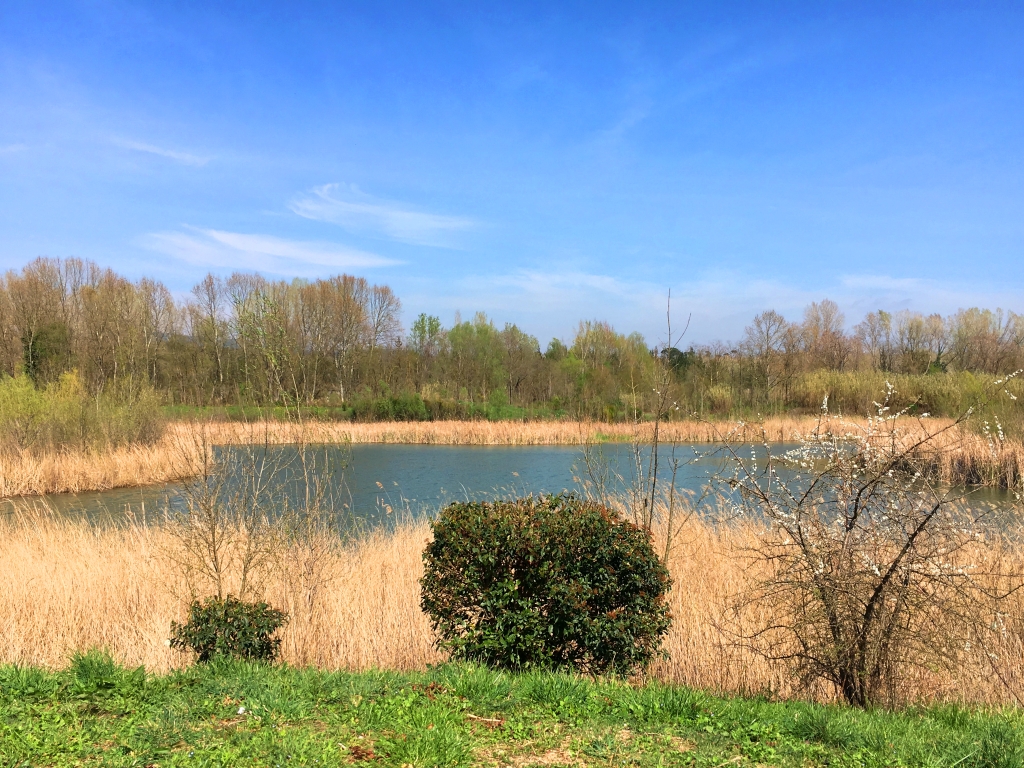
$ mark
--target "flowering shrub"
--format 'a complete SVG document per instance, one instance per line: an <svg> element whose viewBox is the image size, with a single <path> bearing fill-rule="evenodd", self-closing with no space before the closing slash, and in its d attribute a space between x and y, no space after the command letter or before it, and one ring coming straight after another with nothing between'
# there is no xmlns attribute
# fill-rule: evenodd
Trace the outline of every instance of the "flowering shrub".
<svg viewBox="0 0 1024 768"><path fill-rule="evenodd" d="M901 680L921 669L958 669L971 662L987 662L977 655L1003 627L1004 601L1022 586L1021 576L1000 559L1001 553L1012 551L1005 524L991 506L971 500L968 489L957 489L929 480L928 461L956 444L963 420L935 429L909 415L910 407L893 408L896 391L891 385L866 426L831 415L825 402L817 427L794 448L775 454L766 442L764 455L746 458L737 446L726 445L727 469L714 478L728 513L762 523L766 529L751 553L761 575L736 602L737 616L750 606L766 623L737 629L742 644L790 666L806 683L829 682L847 702L863 707L897 700Z"/></svg>

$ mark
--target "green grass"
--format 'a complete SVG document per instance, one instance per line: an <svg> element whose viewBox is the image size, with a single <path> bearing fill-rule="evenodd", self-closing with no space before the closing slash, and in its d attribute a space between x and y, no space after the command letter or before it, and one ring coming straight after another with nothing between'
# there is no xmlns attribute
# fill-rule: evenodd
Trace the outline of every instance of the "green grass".
<svg viewBox="0 0 1024 768"><path fill-rule="evenodd" d="M444 666L422 674L325 672L222 662L160 677L121 668L100 653L77 657L68 669L53 673L32 668L0 667L0 766L108 765L113 766L305 766L353 764L430 766L563 764L657 766L1024 766L1024 718L1018 710L975 710L946 706L893 713L760 700L722 699L680 687L638 686L545 673L510 675L467 666Z"/></svg>

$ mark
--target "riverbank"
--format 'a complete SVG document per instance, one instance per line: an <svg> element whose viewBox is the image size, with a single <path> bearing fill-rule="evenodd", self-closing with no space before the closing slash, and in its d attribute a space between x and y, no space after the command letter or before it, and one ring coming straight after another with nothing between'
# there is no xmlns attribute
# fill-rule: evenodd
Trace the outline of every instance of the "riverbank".
<svg viewBox="0 0 1024 768"><path fill-rule="evenodd" d="M121 667L97 653L80 658L60 672L0 666L0 744L9 765L313 765L460 766L603 765L674 766L778 765L783 766L1019 766L1024 755L1024 721L1019 710L968 710L946 707L887 712L714 696L688 688L630 684L549 673L507 674L467 666L447 665L421 673L323 671L231 663L204 666L160 676Z"/></svg>
<svg viewBox="0 0 1024 768"><path fill-rule="evenodd" d="M203 445L315 443L523 446L540 445L578 445L651 440L654 425L568 421L508 422L471 421L350 423L265 421L252 423L222 422L171 422L158 442L97 452L68 450L41 454L29 452L0 454L0 498L58 493L78 493L173 482L187 477L196 450ZM923 430L943 434L928 451L933 477L947 483L1019 488L1024 480L1024 443L951 428L951 419L906 420L907 435ZM703 444L729 440L742 443L792 443L815 428L820 421L810 417L777 417L758 422L677 421L661 423L659 439L664 443ZM843 420L844 427L864 428L865 420Z"/></svg>
<svg viewBox="0 0 1024 768"><path fill-rule="evenodd" d="M120 527L99 526L50 514L37 505L0 519L0 614L0 663L58 669L75 653L98 647L107 649L119 663L161 674L182 667L188 660L165 644L171 623L185 618L189 589L182 579L176 542L163 527L126 524ZM445 660L434 646L429 623L419 606L422 552L431 532L426 522L370 534L347 545L325 541L314 547L295 545L279 552L266 579L265 598L292 617L282 632L282 659L291 665L329 670L370 670L422 671ZM663 646L665 653L649 670L651 680L733 695L769 694L780 699L815 698L827 704L835 699L831 690L802 688L781 662L772 663L734 641L738 633L765 624L764 607L748 604L738 615L731 613L732 600L761 576L749 557L762 532L755 524L715 527L692 517L677 538L667 563L675 586L669 595L673 624ZM1002 705L1024 694L1024 640L1015 622L990 651L993 655L956 669L912 669L898 694L902 703L952 701ZM1024 570L1024 554L1016 554L1010 569ZM1024 616L1023 595L1009 616Z"/></svg>

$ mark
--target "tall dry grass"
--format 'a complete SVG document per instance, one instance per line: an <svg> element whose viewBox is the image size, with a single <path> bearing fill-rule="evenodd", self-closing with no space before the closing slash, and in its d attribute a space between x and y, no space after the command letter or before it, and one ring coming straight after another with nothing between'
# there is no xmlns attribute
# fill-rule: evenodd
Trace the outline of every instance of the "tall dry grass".
<svg viewBox="0 0 1024 768"><path fill-rule="evenodd" d="M184 619L191 594L174 560L176 541L164 527L133 524L105 526L59 516L40 504L4 517L0 525L0 644L0 662L62 667L76 650L103 647L121 662L163 672L187 661L166 645L171 621ZM282 648L285 660L327 668L370 668L417 669L441 659L431 646L428 623L418 607L419 558L430 531L426 523L405 526L394 534L374 534L337 552L329 566L319 599L309 608L285 567L273 573L266 586L265 598L294 617L284 629Z"/></svg>
<svg viewBox="0 0 1024 768"><path fill-rule="evenodd" d="M165 438L154 445L138 445L101 451L64 450L56 452L38 453L26 451L0 453L0 498L57 493L76 493L142 486L181 480L180 463Z"/></svg>
<svg viewBox="0 0 1024 768"><path fill-rule="evenodd" d="M995 436L956 430L940 437L935 446L924 454L930 474L936 479L952 485L977 485L1016 489L1024 488L1024 443Z"/></svg>
<svg viewBox="0 0 1024 768"><path fill-rule="evenodd" d="M317 422L263 422L256 424L233 422L214 422L207 427L214 443L222 444L246 443L256 435L262 440L266 435L274 442L340 442L389 444L522 446L537 445L581 445L587 442L625 442L637 437L646 441L651 436L653 425L647 422L639 424L561 421L516 422L512 421L439 421L435 422L381 422L359 423ZM726 433L732 433L737 440L762 440L762 433L771 442L793 441L798 434L813 428L816 418L774 418L758 424L716 423L693 421L662 422L660 426L662 440L696 443L716 442ZM179 424L171 428L179 431L190 429L188 424Z"/></svg>
<svg viewBox="0 0 1024 768"><path fill-rule="evenodd" d="M104 646L122 663L163 671L186 664L187 658L165 646L171 621L184 619L188 598L186 588L167 554L175 542L162 527L100 527L23 506L19 514L0 522L0 574L0 662L62 667L73 652ZM286 662L328 669L421 669L444 658L434 648L428 622L418 606L422 551L431 533L422 521L381 532L333 552L318 599L309 610L284 567L272 575L266 586L266 599L293 615L283 631L282 651ZM756 525L715 528L697 519L688 521L668 562L675 585L670 596L674 624L664 644L668 657L655 663L649 673L657 679L726 693L768 693L782 697L833 698L828 690L801 691L784 668L732 643L726 624L731 600L759 574L745 555L760 536ZM920 670L902 692L905 701L952 700L1005 704L1024 692L1024 647L1018 622L989 662L951 672ZM751 606L738 621L749 629L765 619ZM283 560L299 562L301 552Z"/></svg>

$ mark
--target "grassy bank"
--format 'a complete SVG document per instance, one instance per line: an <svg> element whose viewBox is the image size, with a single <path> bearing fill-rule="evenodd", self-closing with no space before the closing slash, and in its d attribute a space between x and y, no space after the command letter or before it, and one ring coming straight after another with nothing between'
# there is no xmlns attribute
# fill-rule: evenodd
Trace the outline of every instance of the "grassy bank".
<svg viewBox="0 0 1024 768"><path fill-rule="evenodd" d="M176 544L163 527L99 527L38 512L0 519L0 624L0 663L60 668L74 653L97 647L107 648L120 663L163 673L182 666L188 660L165 645L171 622L185 619L189 593L175 564ZM267 601L292 615L281 634L283 658L288 664L326 669L421 671L446 660L434 647L430 626L419 605L423 549L431 533L426 523L402 526L329 549L295 546L280 553L264 587ZM765 694L786 699L811 697L826 703L835 700L832 689L802 687L781 662L771 662L735 641L736 634L765 624L767 607L750 604L738 616L730 613L731 599L762 575L748 557L762 530L753 524L720 528L692 519L681 533L667 563L675 586L668 597L673 624L663 644L664 655L648 671L653 680L735 695ZM1008 608L1007 630L988 656L956 668L911 668L899 693L901 702L954 701L1002 705L1024 694L1024 635L1021 631L1024 596ZM1015 553L1011 566L1024 569L1024 554ZM307 578L315 563L315 579Z"/></svg>
<svg viewBox="0 0 1024 768"><path fill-rule="evenodd" d="M711 696L688 688L594 680L547 673L508 675L481 668L445 665L423 673L337 672L223 663L157 676L117 666L100 654L92 652L58 672L9 667L0 668L0 753L6 766L204 766L237 765L265 766L363 764L430 767L564 765L585 766L959 766L1024 766L1024 721L1019 710L972 710L948 706L895 713Z"/></svg>

